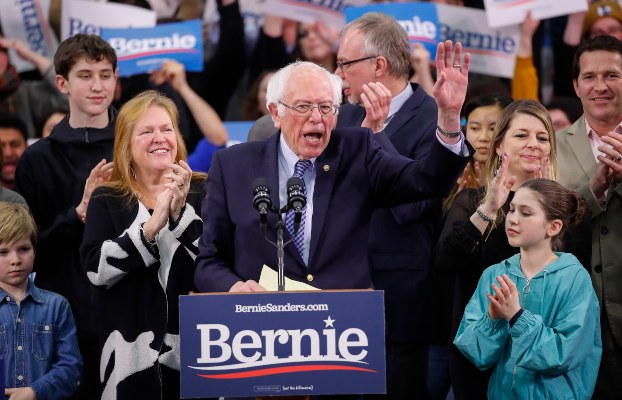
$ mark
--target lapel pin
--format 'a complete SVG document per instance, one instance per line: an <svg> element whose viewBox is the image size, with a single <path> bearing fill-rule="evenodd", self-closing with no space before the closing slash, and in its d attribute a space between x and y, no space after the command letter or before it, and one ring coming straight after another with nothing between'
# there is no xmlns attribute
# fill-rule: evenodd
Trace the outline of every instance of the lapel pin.
<svg viewBox="0 0 622 400"><path fill-rule="evenodd" d="M323 170L326 172L328 172L330 170L330 166L326 164L323 166Z"/></svg>

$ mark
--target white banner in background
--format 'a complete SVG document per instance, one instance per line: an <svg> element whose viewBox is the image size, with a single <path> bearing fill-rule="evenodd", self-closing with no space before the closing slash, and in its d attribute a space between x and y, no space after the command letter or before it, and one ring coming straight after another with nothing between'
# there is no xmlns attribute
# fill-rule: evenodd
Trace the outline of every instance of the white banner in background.
<svg viewBox="0 0 622 400"><path fill-rule="evenodd" d="M538 7L532 10L532 17L541 20L555 17L563 15L567 15L588 10L588 0L566 0L562 1L556 0L540 0L541 6Z"/></svg>
<svg viewBox="0 0 622 400"><path fill-rule="evenodd" d="M437 4L438 19L441 26L441 39L461 42L465 51L471 53L471 60L470 71L500 77L511 78L514 73L516 54L518 49L519 29L517 25L494 29L487 26L485 12L477 9Z"/></svg>
<svg viewBox="0 0 622 400"><path fill-rule="evenodd" d="M264 14L270 14L279 16L304 23L313 23L317 20L321 20L324 24L337 30L341 30L345 25L345 19L343 11L346 6L358 6L368 4L370 0L265 0L264 7Z"/></svg>
<svg viewBox="0 0 622 400"><path fill-rule="evenodd" d="M62 4L61 23L61 39L63 40L78 33L93 34L99 34L102 27L111 28L122 28L139 27L144 28L156 26L157 17L156 12L142 8L123 4L109 3L89 2L87 6L83 0L63 0Z"/></svg>
<svg viewBox="0 0 622 400"><path fill-rule="evenodd" d="M587 10L588 6L588 0L484 0L488 23L490 27L499 27L519 24L523 22L528 11L532 10L532 18L541 20L558 16L565 15Z"/></svg>
<svg viewBox="0 0 622 400"><path fill-rule="evenodd" d="M48 24L48 17L50 0L21 0L19 1L2 1L2 7L0 10L0 22L6 37L18 39L28 44L31 49L51 59L55 52L58 45L58 40ZM12 64L19 72L36 69L34 65L15 54L14 50L10 50L9 55Z"/></svg>

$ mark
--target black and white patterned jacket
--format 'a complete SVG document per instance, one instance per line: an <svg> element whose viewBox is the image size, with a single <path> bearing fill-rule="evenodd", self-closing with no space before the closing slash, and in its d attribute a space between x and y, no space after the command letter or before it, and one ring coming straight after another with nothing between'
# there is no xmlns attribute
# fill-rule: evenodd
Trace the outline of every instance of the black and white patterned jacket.
<svg viewBox="0 0 622 400"><path fill-rule="evenodd" d="M160 231L156 245L152 246L142 236L139 226L149 218L151 212L140 202L129 203L110 188L98 188L90 199L81 256L88 278L93 285L100 287L99 342L101 352L100 377L103 388L102 399L170 399L179 397L179 325L178 296L194 291L193 279L195 267L194 260L198 252L198 241L202 231L200 208L205 195L203 181L194 181L177 224L171 222Z"/></svg>

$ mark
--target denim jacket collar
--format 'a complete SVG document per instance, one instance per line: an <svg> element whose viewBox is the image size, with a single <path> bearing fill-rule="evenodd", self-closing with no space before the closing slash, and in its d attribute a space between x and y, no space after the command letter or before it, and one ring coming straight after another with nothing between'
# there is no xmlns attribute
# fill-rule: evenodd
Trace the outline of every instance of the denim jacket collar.
<svg viewBox="0 0 622 400"><path fill-rule="evenodd" d="M30 278L28 280L28 284L26 292L24 299L25 301L29 296L35 301L39 303L44 303L45 300L43 294L40 289L35 286ZM7 297L13 297L10 295L1 288L0 289L0 303L5 302Z"/></svg>

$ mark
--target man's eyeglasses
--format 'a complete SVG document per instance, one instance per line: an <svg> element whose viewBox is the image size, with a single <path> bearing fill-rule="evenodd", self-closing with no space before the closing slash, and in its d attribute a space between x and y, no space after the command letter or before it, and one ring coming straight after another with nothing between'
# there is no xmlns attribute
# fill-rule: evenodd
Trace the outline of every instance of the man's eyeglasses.
<svg viewBox="0 0 622 400"><path fill-rule="evenodd" d="M376 58L378 56L369 56L345 62L336 61L337 67L343 70L344 70L348 69L344 67L346 67L359 62Z"/></svg>
<svg viewBox="0 0 622 400"><path fill-rule="evenodd" d="M321 115L332 115L336 114L339 107L335 105L330 102L326 102L315 105L310 104L306 103L302 103L292 106L286 104L278 100L278 103L290 109L300 116L306 116L310 115L313 111L313 109L317 108Z"/></svg>

